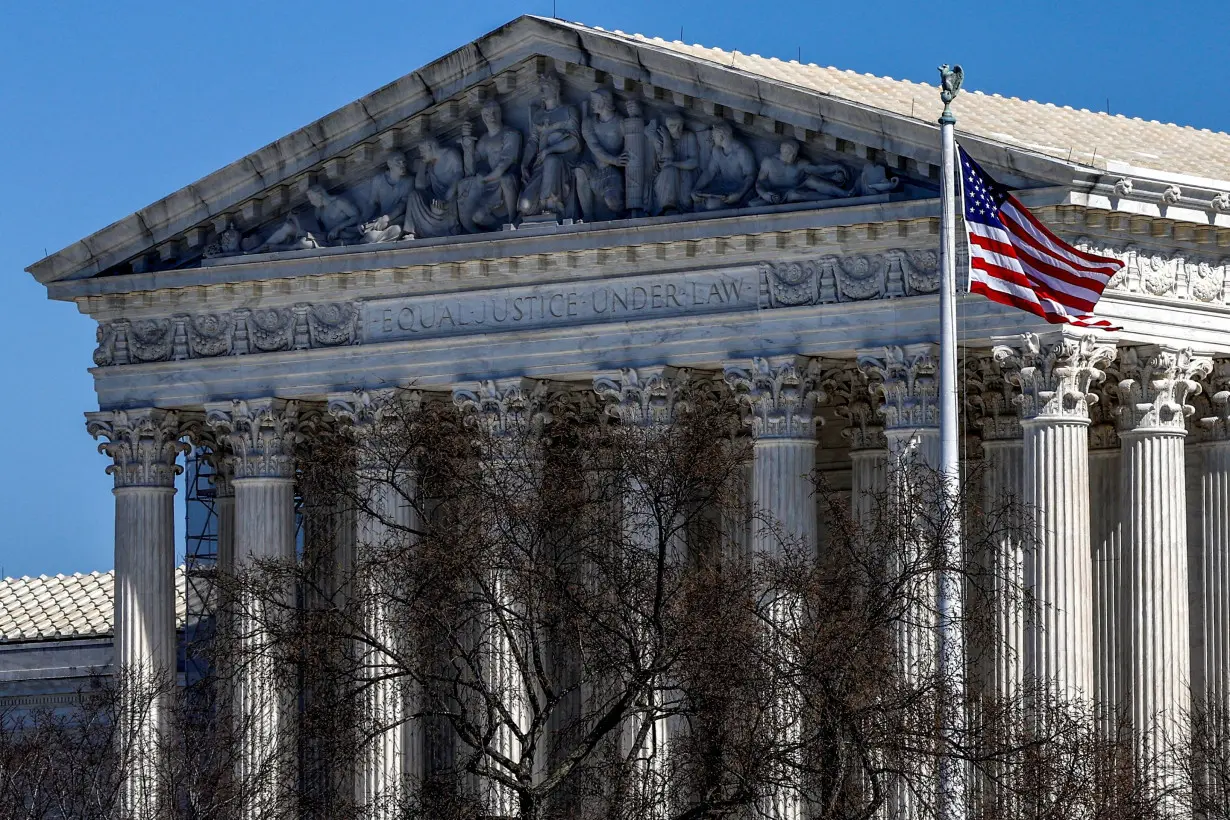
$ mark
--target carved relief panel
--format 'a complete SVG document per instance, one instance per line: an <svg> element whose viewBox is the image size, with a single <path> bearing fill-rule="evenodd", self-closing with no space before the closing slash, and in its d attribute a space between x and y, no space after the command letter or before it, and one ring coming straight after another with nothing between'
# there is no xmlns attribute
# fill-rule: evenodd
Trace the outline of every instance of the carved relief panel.
<svg viewBox="0 0 1230 820"><path fill-rule="evenodd" d="M257 205L216 221L200 256L206 258L428 239L503 230L528 224L605 220L752 209L795 209L833 200L879 201L891 196L935 195L934 183L907 179L900 170L878 161L824 148L818 139L803 142L763 126L753 129L747 116L685 98L666 99L592 72L586 77L559 74L545 63L531 63L488 87L470 89L461 100L446 101L439 110L415 118L357 155L367 160L327 160L322 170L288 184L273 199L281 206L267 214ZM190 257L172 264L192 264Z"/></svg>

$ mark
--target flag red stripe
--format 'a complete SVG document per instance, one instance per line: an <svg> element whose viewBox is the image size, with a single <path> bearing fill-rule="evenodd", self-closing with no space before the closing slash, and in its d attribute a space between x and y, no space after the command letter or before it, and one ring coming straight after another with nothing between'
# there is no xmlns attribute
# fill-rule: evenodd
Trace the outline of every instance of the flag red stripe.
<svg viewBox="0 0 1230 820"><path fill-rule="evenodd" d="M1080 312L1090 312L1095 303L1083 300L1078 300L1068 296L1061 300L1048 287L1034 279L1011 269L999 266L983 258L972 256L970 262L972 269L986 272L989 276L1035 293L1040 301L1051 301L1066 313L1068 309L1074 308Z"/></svg>
<svg viewBox="0 0 1230 820"><path fill-rule="evenodd" d="M1074 262L1059 251L1040 239L1018 220L1017 215L1006 207L1000 213L1000 218L1010 234L1019 240L1021 244L1050 259L1057 265L1065 267L1072 271L1073 275L1081 277L1091 283L1096 282L1102 285L1122 267L1122 263L1114 259L1112 264L1095 267L1086 264Z"/></svg>
<svg viewBox="0 0 1230 820"><path fill-rule="evenodd" d="M1044 284L1053 289L1060 290L1085 304L1081 309L1090 310L1101 293L1102 287L1092 287L1088 280L1075 277L1067 271L1052 265L1028 252L1023 255L1017 251L1024 250L1007 243L970 232L970 246L975 246L996 255L1016 258L1026 274L1035 276Z"/></svg>
<svg viewBox="0 0 1230 820"><path fill-rule="evenodd" d="M1097 319L1090 315L1075 316L1049 311L1041 304L1018 296L1012 293L995 289L984 281L976 279L971 282L970 292L982 295L990 301L1016 308L1040 317L1054 324L1068 323L1076 326L1098 328L1108 330L1117 330L1122 329L1105 320Z"/></svg>
<svg viewBox="0 0 1230 820"><path fill-rule="evenodd" d="M1113 258L1082 251L1066 243L1056 235L1030 212L1016 197L1009 195L1006 205L1011 205L1013 211L1020 214L1039 233L1064 252L1095 266L1110 265L1114 267L1112 274L1124 265L1122 261Z"/></svg>

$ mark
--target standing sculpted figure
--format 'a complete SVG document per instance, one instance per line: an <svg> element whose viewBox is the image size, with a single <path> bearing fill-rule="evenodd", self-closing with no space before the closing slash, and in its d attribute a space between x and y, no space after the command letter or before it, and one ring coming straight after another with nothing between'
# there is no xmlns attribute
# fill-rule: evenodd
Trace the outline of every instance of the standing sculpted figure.
<svg viewBox="0 0 1230 820"><path fill-rule="evenodd" d="M408 199L404 230L413 237L424 238L447 236L458 232L459 224L457 201L458 188L464 174L462 155L457 149L443 146L436 137L427 137L419 145L420 160L416 163L415 190Z"/></svg>
<svg viewBox="0 0 1230 820"><path fill-rule="evenodd" d="M748 147L734 137L732 127L727 123L721 122L712 127L713 148L706 167L696 183L692 199L698 209L712 210L737 206L752 188L757 170L754 155Z"/></svg>
<svg viewBox="0 0 1230 820"><path fill-rule="evenodd" d="M589 94L590 111L582 119L582 133L585 144L594 155L594 162L583 162L574 169L578 199L584 219L591 220L620 215L624 209L624 179L623 168L629 164L629 155L624 149L623 120L617 116L612 92L606 89L597 89ZM608 213L599 213L603 205Z"/></svg>
<svg viewBox="0 0 1230 820"><path fill-rule="evenodd" d="M404 220L408 199L414 186L408 174L406 158L401 152L395 152L388 155L385 160L386 170L370 180L363 225L359 226L362 233L360 240L366 243L394 241L401 238L404 232L402 224Z"/></svg>
<svg viewBox="0 0 1230 820"><path fill-rule="evenodd" d="M344 197L332 195L320 185L311 185L307 191L307 197L322 235L303 229L299 216L293 213L264 240L249 252L255 253L316 248L334 243L343 244L348 240L356 239L358 235L357 227L361 218L359 209Z"/></svg>
<svg viewBox="0 0 1230 820"><path fill-rule="evenodd" d="M761 162L755 185L757 196L750 201L748 205L772 205L850 196L852 191L842 186L848 181L848 174L845 168L838 164L813 164L799 159L799 143L789 138L780 144L778 155L765 157Z"/></svg>
<svg viewBox="0 0 1230 820"><path fill-rule="evenodd" d="M700 162L700 151L696 134L687 130L683 116L674 110L664 117L664 126L652 119L645 130L654 147L654 154L657 159L657 171L653 183L653 214L658 215L670 211L683 211L692 208L692 192Z"/></svg>
<svg viewBox="0 0 1230 820"><path fill-rule="evenodd" d="M555 74L541 74L538 79L541 104L530 107L530 132L521 166L524 185L519 205L521 214L527 216L550 212L562 217L567 213L571 192L570 168L582 150L579 115L576 108L562 103L560 81Z"/></svg>
<svg viewBox="0 0 1230 820"><path fill-rule="evenodd" d="M463 136L461 140L465 177L458 187L458 202L460 222L468 233L499 225L501 221L514 222L517 212L518 180L514 170L521 158L522 136L516 129L504 125L501 104L495 100L488 100L481 108L481 117L486 133L476 139L470 132L469 123L463 124Z"/></svg>

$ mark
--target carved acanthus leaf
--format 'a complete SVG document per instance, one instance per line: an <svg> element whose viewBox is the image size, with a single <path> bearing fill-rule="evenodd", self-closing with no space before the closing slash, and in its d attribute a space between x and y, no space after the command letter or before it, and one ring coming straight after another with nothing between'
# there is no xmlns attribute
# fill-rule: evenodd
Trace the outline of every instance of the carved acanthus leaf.
<svg viewBox="0 0 1230 820"><path fill-rule="evenodd" d="M982 356L971 362L967 372L968 403L975 414L975 424L980 428L982 440L1011 440L1021 438L1022 434L1015 388L993 357Z"/></svg>
<svg viewBox="0 0 1230 820"><path fill-rule="evenodd" d="M1123 377L1119 383L1120 404L1118 408L1121 435L1147 430L1164 429L1185 432L1187 418L1195 413L1195 409L1187 400L1201 392L1198 380L1212 372L1212 360L1208 357L1196 356L1192 350L1158 346L1146 348L1127 348L1121 358L1120 370Z"/></svg>
<svg viewBox="0 0 1230 820"><path fill-rule="evenodd" d="M550 383L544 380L504 379L480 381L474 389L458 389L453 392L453 403L465 416L467 422L494 438L538 433L553 420L548 407Z"/></svg>
<svg viewBox="0 0 1230 820"><path fill-rule="evenodd" d="M625 368L614 374L597 376L593 381L593 391L605 405L605 412L625 425L645 427L673 424L680 414L688 412L690 408L686 393L691 387L692 374L688 369L658 368Z"/></svg>
<svg viewBox="0 0 1230 820"><path fill-rule="evenodd" d="M757 357L752 359L750 367L726 366L723 377L745 410L744 423L751 427L755 438L814 438L817 426L823 422L814 413L817 403L826 399L820 381L819 363L815 360L799 361L797 356L770 359Z"/></svg>
<svg viewBox="0 0 1230 820"><path fill-rule="evenodd" d="M182 472L182 467L176 464L177 456L190 448L180 440L182 434L178 412L158 409L87 412L87 430L95 438L103 437L108 439L98 446L98 451L113 459L106 472L113 476L116 488L143 487L174 488L174 476Z"/></svg>
<svg viewBox="0 0 1230 820"><path fill-rule="evenodd" d="M883 404L880 410L885 422L885 431L901 431L936 427L938 423L938 386L936 380L936 345L924 343L904 346L887 346L872 352L861 352L857 362L872 384L872 390L882 396Z"/></svg>
<svg viewBox="0 0 1230 820"><path fill-rule="evenodd" d="M1088 406L1097 400L1090 388L1104 379L1105 375L1100 368L1115 358L1115 346L1101 341L1091 335L1059 331L1043 336L1032 333L1003 340L1008 343L994 346L993 357L1021 390L1020 403L1022 420L1043 417L1056 417L1088 419Z"/></svg>
<svg viewBox="0 0 1230 820"><path fill-rule="evenodd" d="M298 402L270 398L205 404L206 423L214 428L229 448L235 479L258 478L294 478L294 448L303 440Z"/></svg>
<svg viewBox="0 0 1230 820"><path fill-rule="evenodd" d="M1215 361L1208 383L1208 389L1202 392L1208 412L1199 414L1195 421L1195 425L1198 431L1198 440L1211 441L1230 441L1230 359L1221 358Z"/></svg>

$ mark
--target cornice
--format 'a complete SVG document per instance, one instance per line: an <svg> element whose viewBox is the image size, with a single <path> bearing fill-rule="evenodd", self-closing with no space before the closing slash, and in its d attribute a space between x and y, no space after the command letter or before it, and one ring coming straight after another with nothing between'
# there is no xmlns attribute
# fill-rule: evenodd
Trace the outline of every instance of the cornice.
<svg viewBox="0 0 1230 820"><path fill-rule="evenodd" d="M920 238L920 246L932 246L938 233L939 204L937 198L856 205L840 200L840 206L774 213L694 218L662 217L557 227L552 233L524 235L514 231L420 241L318 249L224 258L225 263L201 268L112 276L51 284L48 289L50 298L75 301L82 312L104 320L124 311L183 306L239 305L253 298L296 300L296 294L386 287L386 293L436 292L489 286L491 282L531 282L582 276L695 267L698 259L720 257L734 264L742 254L804 250L818 246L851 247L901 246L901 239Z"/></svg>

